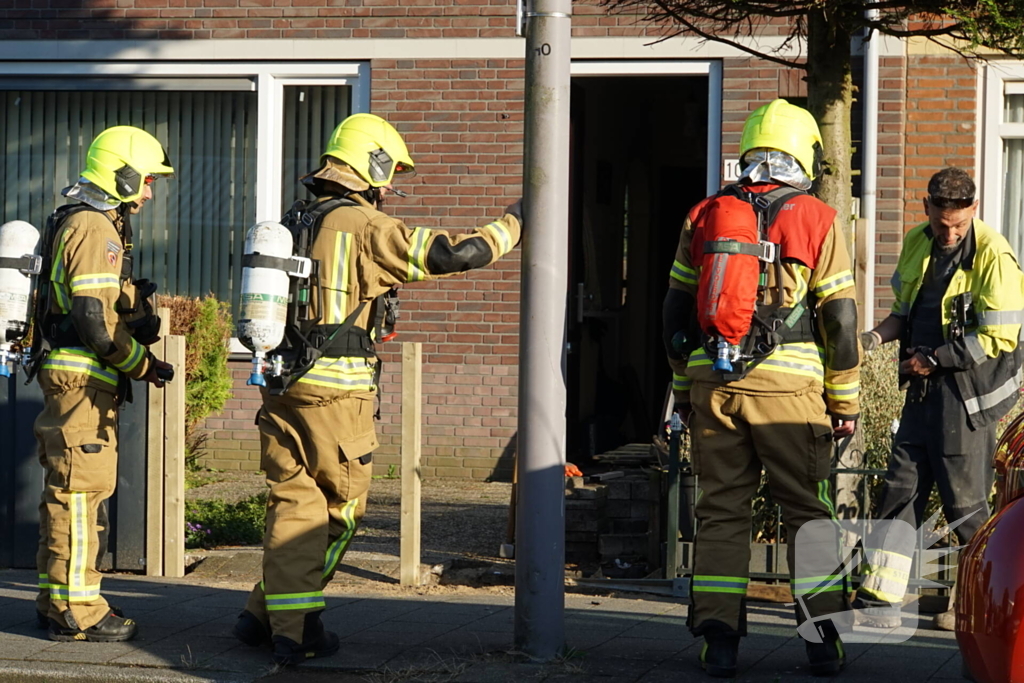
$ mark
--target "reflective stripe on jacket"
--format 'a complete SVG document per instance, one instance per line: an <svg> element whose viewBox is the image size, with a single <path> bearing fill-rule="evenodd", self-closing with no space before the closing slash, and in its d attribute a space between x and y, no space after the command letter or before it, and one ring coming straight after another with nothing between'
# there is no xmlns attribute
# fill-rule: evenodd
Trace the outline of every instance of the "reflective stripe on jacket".
<svg viewBox="0 0 1024 683"><path fill-rule="evenodd" d="M697 349L686 359L668 359L673 370L673 390L678 402L688 402L688 392L693 381L714 384L745 391L779 393L797 392L812 387L821 388L828 411L834 415L855 416L859 414L860 373L858 364L849 369L839 370L829 367L824 348L813 342L784 343L757 365L741 380L725 383L720 374L712 369L712 361L702 347ZM814 211L817 206L828 208L818 200L809 196L801 196L796 199L796 210L781 210L775 224L777 230L786 232L788 242L801 252L801 259L788 257L784 246L782 256L782 307L791 307L798 302L809 302L815 311L832 299L851 299L855 298L853 274L838 219L824 225L811 223L836 214L832 211ZM690 210L682 229L675 259L670 271L669 287L687 292L697 299L699 268L694 267L691 255L694 222L708 199ZM766 295L772 296L776 291L774 267L768 267ZM830 340L820 320L816 320L816 331L826 347ZM856 324L843 327L841 334L856 337ZM773 189L775 184L756 188L760 191ZM675 329L686 329L686 323L680 321ZM773 304L770 300L759 303Z"/></svg>
<svg viewBox="0 0 1024 683"><path fill-rule="evenodd" d="M358 195L350 195L358 206L342 206L324 215L310 257L319 260L323 295L323 325L339 324L364 301L372 302L358 316L354 326L369 330L376 317L376 299L395 285L448 276L474 268L489 265L512 250L520 240L520 225L512 215L506 215L468 233L451 235L447 231L433 228L411 228L375 208ZM374 392L376 364L373 359L358 357L325 357L317 360L313 368L298 379L297 383L316 387L325 397L338 394ZM322 314L316 301L313 314Z"/></svg>
<svg viewBox="0 0 1024 683"><path fill-rule="evenodd" d="M1016 401L1020 383L1021 353L1018 344L1024 319L1024 278L1012 249L1004 237L981 220L974 219L962 260L942 299L942 329L946 344L934 351L942 367L956 370L955 377L972 427L976 429L1000 419ZM934 240L930 225L926 221L906 233L899 261L891 281L895 298L891 314L907 322L929 267ZM962 339L950 340L950 324L953 320L954 298L966 292L972 292L974 320L970 321ZM901 348L909 347L909 325L905 324Z"/></svg>
<svg viewBox="0 0 1024 683"><path fill-rule="evenodd" d="M46 393L84 386L116 393L119 372L137 380L148 372L150 361L146 348L134 339L117 306L120 298L133 295L134 286L129 282L121 282L124 247L120 230L120 219L116 211L81 210L67 216L57 228L52 249L51 284L51 314L71 314L78 299L87 304L89 323L95 326L93 330L82 330L72 317L72 322L83 346L53 349L40 369L39 381ZM104 339L103 348L92 348L87 345L91 339Z"/></svg>

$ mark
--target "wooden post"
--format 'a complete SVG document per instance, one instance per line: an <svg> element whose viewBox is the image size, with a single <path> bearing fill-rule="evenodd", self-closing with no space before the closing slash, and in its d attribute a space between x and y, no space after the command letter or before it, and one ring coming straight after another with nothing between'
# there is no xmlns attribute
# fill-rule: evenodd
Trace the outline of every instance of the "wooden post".
<svg viewBox="0 0 1024 683"><path fill-rule="evenodd" d="M402 363L402 424L401 479L402 490L401 505L400 558L400 584L406 586L420 586L421 534L420 530L421 512L420 498L421 494L420 466L421 448L422 386L422 347L420 343L405 342L403 346Z"/></svg>
<svg viewBox="0 0 1024 683"><path fill-rule="evenodd" d="M867 275L867 219L859 218L854 221L855 235L855 249L853 254L855 283L855 294L859 315L860 329L869 329L874 326L874 311L866 309L867 294L874 285L866 281Z"/></svg>
<svg viewBox="0 0 1024 683"><path fill-rule="evenodd" d="M185 566L184 556L185 492L185 336L167 336L165 361L171 363L175 370L175 379L165 386L164 441L164 522L163 526L164 540L164 575L170 577L183 577Z"/></svg>
<svg viewBox="0 0 1024 683"><path fill-rule="evenodd" d="M164 427L165 391L150 386L148 392L147 447L147 459L146 528L146 576L162 576L164 568L163 556L164 498ZM159 308L158 313L161 319L160 341L149 347L156 358L163 359L166 352L165 338L169 335L170 325L170 308Z"/></svg>

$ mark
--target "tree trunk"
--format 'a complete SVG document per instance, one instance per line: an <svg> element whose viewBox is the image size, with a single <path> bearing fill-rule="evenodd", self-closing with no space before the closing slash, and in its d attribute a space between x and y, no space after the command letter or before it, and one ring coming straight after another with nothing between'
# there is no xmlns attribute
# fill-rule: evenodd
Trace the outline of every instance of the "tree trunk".
<svg viewBox="0 0 1024 683"><path fill-rule="evenodd" d="M823 139L824 158L827 170L817 180L815 194L824 202L836 209L841 220L849 253L853 254L853 222L851 172L852 143L851 138L852 75L851 70L851 34L845 27L831 23L822 11L811 11L808 16L808 106L818 123ZM840 474L836 476L835 507L838 517L845 519L865 516L870 509L870 501L859 501L857 494L864 475ZM863 468L863 439L858 432L844 449L842 467Z"/></svg>
<svg viewBox="0 0 1024 683"><path fill-rule="evenodd" d="M853 87L851 68L851 33L844 27L830 23L823 12L811 11L808 15L808 106L818 123L822 135L826 170L818 179L815 195L837 210L847 235L848 246L852 229L851 166L852 145L850 125Z"/></svg>

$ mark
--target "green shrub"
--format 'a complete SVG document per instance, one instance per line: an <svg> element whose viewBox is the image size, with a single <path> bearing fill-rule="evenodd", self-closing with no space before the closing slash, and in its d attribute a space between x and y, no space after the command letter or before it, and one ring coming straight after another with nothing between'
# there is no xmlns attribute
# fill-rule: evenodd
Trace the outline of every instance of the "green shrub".
<svg viewBox="0 0 1024 683"><path fill-rule="evenodd" d="M227 364L228 351L227 342L233 330L229 306L210 296L204 298L170 297L158 298L158 305L171 309L170 331L174 335L183 335L186 339L186 359L184 373L186 388L185 424L186 434L186 462L193 469L207 437L199 428L208 416L222 410L231 396L232 381Z"/></svg>
<svg viewBox="0 0 1024 683"><path fill-rule="evenodd" d="M208 548L227 545L252 545L262 543L265 524L267 493L261 493L231 504L221 500L195 500L186 502L185 519L186 548Z"/></svg>

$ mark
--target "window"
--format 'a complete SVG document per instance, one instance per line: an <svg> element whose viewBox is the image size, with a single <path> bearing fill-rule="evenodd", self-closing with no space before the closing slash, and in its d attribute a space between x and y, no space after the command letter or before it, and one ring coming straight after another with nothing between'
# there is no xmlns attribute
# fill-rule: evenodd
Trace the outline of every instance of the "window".
<svg viewBox="0 0 1024 683"><path fill-rule="evenodd" d="M334 128L351 113L350 100L350 88L343 86L325 86L285 85L284 90L284 106L282 148L282 214L298 199L311 198L297 179L318 167L320 156Z"/></svg>
<svg viewBox="0 0 1024 683"><path fill-rule="evenodd" d="M165 63L143 65L77 64L74 77L53 72L69 66L0 63L0 144L6 153L0 159L0 200L3 204L3 220L24 219L42 230L50 212L65 201L59 192L79 179L89 144L98 133L113 125L134 125L153 133L166 147L177 177L154 184L154 198L133 221L136 247L135 276L155 280L163 293L199 296L211 293L236 308L245 232L257 220L277 220L296 198L308 196L296 180L314 167L334 126L357 108L365 110L369 102L363 65L318 65L232 64L216 66L224 73L182 73L200 67ZM146 74L123 73L133 68L146 68Z"/></svg>
<svg viewBox="0 0 1024 683"><path fill-rule="evenodd" d="M982 190L981 217L1005 235L1019 258L1024 256L1024 64L995 62L987 67L985 85L983 171L980 178Z"/></svg>

